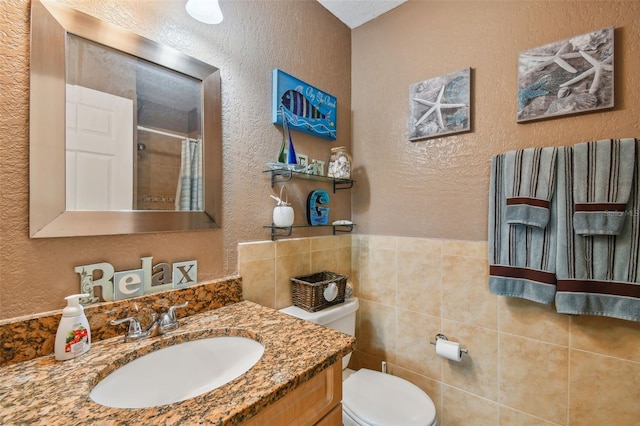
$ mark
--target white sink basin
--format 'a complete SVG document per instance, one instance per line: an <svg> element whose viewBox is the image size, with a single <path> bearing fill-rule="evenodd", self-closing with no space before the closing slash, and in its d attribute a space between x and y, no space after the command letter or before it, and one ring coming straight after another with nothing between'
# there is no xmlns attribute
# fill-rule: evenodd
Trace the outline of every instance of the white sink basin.
<svg viewBox="0 0 640 426"><path fill-rule="evenodd" d="M114 371L97 384L90 394L90 398L97 403L106 406L120 408L145 408L183 401L205 393L223 385L245 373L262 357L264 350L263 345L249 338L232 336L222 336L191 341L164 348L146 355L126 364Z"/></svg>

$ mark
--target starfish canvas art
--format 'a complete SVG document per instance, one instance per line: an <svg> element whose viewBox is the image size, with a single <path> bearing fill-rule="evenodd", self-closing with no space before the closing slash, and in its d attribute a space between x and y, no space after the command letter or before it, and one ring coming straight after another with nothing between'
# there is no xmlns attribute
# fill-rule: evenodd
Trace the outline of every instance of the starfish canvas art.
<svg viewBox="0 0 640 426"><path fill-rule="evenodd" d="M421 139L462 132L470 130L470 80L471 68L466 68L454 72L416 83L410 86L409 93L409 139L413 141Z"/></svg>
<svg viewBox="0 0 640 426"><path fill-rule="evenodd" d="M518 59L518 72L517 121L522 122L563 115L580 113L614 107L614 27L608 27L602 29L521 52Z"/></svg>

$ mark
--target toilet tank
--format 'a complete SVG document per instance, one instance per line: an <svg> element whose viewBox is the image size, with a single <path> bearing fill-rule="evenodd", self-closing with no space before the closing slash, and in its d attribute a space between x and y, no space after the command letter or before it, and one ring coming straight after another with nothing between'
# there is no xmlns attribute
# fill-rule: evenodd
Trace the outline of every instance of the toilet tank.
<svg viewBox="0 0 640 426"><path fill-rule="evenodd" d="M356 312L359 307L359 302L357 298L353 297L344 302L316 312L308 312L295 306L291 306L280 310L282 312L295 317L310 321L317 324L340 331L340 332L354 336L355 332ZM343 359L343 370L348 364L351 354L347 354Z"/></svg>

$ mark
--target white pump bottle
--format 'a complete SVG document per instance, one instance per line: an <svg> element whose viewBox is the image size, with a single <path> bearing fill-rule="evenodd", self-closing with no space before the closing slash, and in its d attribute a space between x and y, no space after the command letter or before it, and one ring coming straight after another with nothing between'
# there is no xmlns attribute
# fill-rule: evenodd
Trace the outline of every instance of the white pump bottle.
<svg viewBox="0 0 640 426"><path fill-rule="evenodd" d="M55 359L61 361L71 359L89 351L91 344L91 334L89 324L84 312L83 306L78 302L81 297L88 297L88 294L78 294L65 297L67 301L67 305L62 312L62 317L57 332L55 342Z"/></svg>

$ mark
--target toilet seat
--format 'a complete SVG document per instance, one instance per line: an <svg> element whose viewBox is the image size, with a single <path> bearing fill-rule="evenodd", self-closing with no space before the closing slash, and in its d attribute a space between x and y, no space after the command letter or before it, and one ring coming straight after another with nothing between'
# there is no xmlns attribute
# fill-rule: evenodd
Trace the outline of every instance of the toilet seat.
<svg viewBox="0 0 640 426"><path fill-rule="evenodd" d="M358 424L368 426L387 426L391 425L414 426L437 426L436 412L434 403L421 389L409 382L392 375L366 369L361 369L348 377L343 383L343 414L349 416Z"/></svg>

